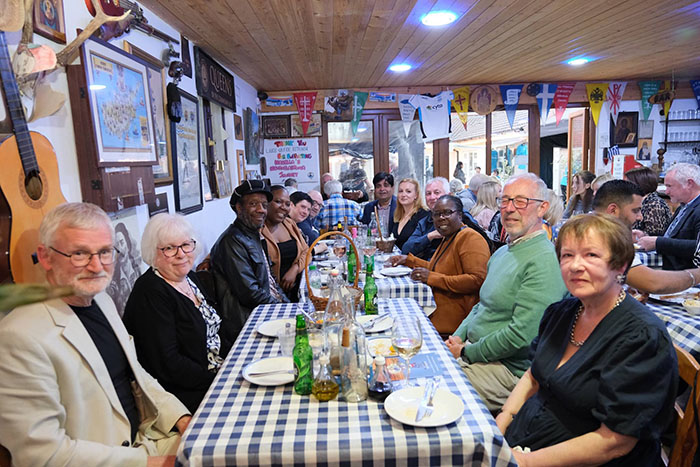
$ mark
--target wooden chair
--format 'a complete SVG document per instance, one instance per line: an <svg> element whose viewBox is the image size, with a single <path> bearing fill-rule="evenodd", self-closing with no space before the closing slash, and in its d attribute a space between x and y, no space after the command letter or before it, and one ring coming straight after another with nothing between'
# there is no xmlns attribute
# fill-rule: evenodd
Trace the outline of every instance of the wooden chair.
<svg viewBox="0 0 700 467"><path fill-rule="evenodd" d="M700 388L696 387L696 380L700 371L700 365L690 353L674 344L677 356L680 376L683 381L687 383L691 390L690 396L684 410L676 401L675 408L678 417L676 427L676 437L669 459L664 458L664 463L671 467L691 467L698 444L698 435L695 422L697 415L693 405L700 406Z"/></svg>
<svg viewBox="0 0 700 467"><path fill-rule="evenodd" d="M11 467L11 456L9 452L4 446L0 445L0 467Z"/></svg>

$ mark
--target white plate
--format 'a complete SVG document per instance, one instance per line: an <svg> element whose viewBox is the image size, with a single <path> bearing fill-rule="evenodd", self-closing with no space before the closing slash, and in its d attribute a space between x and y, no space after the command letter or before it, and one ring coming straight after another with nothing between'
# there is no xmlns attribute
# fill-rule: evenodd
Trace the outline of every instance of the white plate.
<svg viewBox="0 0 700 467"><path fill-rule="evenodd" d="M296 322L295 318L283 318L285 319L280 319L268 321L262 323L258 326L257 331L260 334L270 337L277 337L281 329L285 327L286 323L291 323L292 327L295 327Z"/></svg>
<svg viewBox="0 0 700 467"><path fill-rule="evenodd" d="M369 354L373 357L378 355L387 356L394 356L398 355L392 348L392 341L390 337L374 337L367 339L367 346Z"/></svg>
<svg viewBox="0 0 700 467"><path fill-rule="evenodd" d="M398 277L405 276L411 273L412 269L408 267L404 266L398 266L394 267L390 267L382 268L380 272L382 275L390 277Z"/></svg>
<svg viewBox="0 0 700 467"><path fill-rule="evenodd" d="M417 411L425 389L424 387L408 387L395 392L391 393L384 403L384 409L390 417L404 424L413 426L424 427L434 427L446 425L452 423L461 418L464 410L464 404L460 398L448 390L441 388L438 389L433 399L433 411L431 415L425 417L419 421L415 421Z"/></svg>
<svg viewBox="0 0 700 467"><path fill-rule="evenodd" d="M680 292L673 294L649 294L649 297L658 300L680 304L681 304L687 299L691 299L696 300L700 299L700 289L693 287Z"/></svg>
<svg viewBox="0 0 700 467"><path fill-rule="evenodd" d="M287 384L294 381L294 373L279 373L257 376L250 376L250 373L262 372L276 370L294 370L292 357L280 357L282 356L262 359L251 363L244 368L242 374L245 380L253 384L264 386L274 386Z"/></svg>
<svg viewBox="0 0 700 467"><path fill-rule="evenodd" d="M372 327L364 329L365 333L372 333L381 332L387 330L391 328L393 324L393 318L389 317L375 323ZM357 315L356 319L360 325L364 325L367 321L376 317L381 316L381 315Z"/></svg>

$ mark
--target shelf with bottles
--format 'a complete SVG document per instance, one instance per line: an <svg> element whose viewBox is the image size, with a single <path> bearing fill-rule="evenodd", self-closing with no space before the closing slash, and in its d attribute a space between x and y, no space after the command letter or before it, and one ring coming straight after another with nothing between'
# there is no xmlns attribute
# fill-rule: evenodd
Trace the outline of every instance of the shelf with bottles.
<svg viewBox="0 0 700 467"><path fill-rule="evenodd" d="M668 119L665 118L660 121L663 123L665 123L667 119L669 123L678 122L687 122L700 121L700 109L688 109L684 110L673 110L669 112Z"/></svg>
<svg viewBox="0 0 700 467"><path fill-rule="evenodd" d="M673 118L668 120L668 123L674 123L685 122L683 123L690 122L700 122L700 118L693 118L673 119ZM664 120L660 120L661 124L666 123L666 119L662 119Z"/></svg>
<svg viewBox="0 0 700 467"><path fill-rule="evenodd" d="M672 145L700 145L700 140L691 140L687 141L683 140L685 141L668 141L664 142L665 144Z"/></svg>

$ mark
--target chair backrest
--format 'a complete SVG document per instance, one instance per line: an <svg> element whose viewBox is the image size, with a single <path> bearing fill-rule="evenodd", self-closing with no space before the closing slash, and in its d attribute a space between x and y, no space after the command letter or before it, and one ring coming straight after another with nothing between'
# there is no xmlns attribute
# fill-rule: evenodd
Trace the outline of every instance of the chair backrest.
<svg viewBox="0 0 700 467"><path fill-rule="evenodd" d="M4 446L0 445L0 467L11 467L11 456L9 452Z"/></svg>
<svg viewBox="0 0 700 467"><path fill-rule="evenodd" d="M696 388L696 380L700 371L700 365L691 354L678 346L674 345L677 356L679 368L679 374L682 380L688 384L691 390L690 396L684 410L677 402L675 405L675 409L678 415L678 419L676 427L676 439L671 452L669 463L669 467L691 467L693 463L693 459L698 446L698 434L696 428L695 422L697 415L694 406L700 406L700 388Z"/></svg>

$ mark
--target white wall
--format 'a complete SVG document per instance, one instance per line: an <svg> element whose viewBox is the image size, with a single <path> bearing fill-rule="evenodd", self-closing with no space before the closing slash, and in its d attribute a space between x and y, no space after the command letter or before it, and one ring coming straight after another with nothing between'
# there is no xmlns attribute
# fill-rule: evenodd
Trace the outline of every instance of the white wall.
<svg viewBox="0 0 700 467"><path fill-rule="evenodd" d="M65 72L61 68L50 75L53 89L66 95L66 103L58 113L29 124L29 128L46 136L53 145L58 161L61 188L67 201L82 201L74 133ZM228 199L215 199L204 204L204 209L186 216L198 230L206 254L220 234L232 221L235 217L228 204ZM91 18L85 6L84 0L64 0L64 10L68 43L77 36L76 29L85 27ZM154 56L161 57L161 51L167 47L166 43L135 30L109 42L121 49L124 39ZM236 114L242 117L242 110L247 107L257 108L257 90L234 74L237 104ZM239 184L235 159L235 151L244 149L244 142L236 140L233 135L233 114L229 112L226 127L229 132L228 144L228 155L231 163L233 187ZM121 211L116 217L123 218L133 216L137 216L140 232L130 232L139 239L148 219L148 207L145 205ZM164 22L154 14L144 8L144 15L154 27L179 40L179 32ZM170 212L174 212L174 205L173 185L156 187L156 193L167 193ZM195 82L193 78L184 77L178 86L192 95L197 95ZM34 43L48 45L58 51L65 47L35 34ZM6 34L12 55L20 38L20 31ZM190 50L190 57L194 60L193 50ZM200 129L201 140L204 131Z"/></svg>

